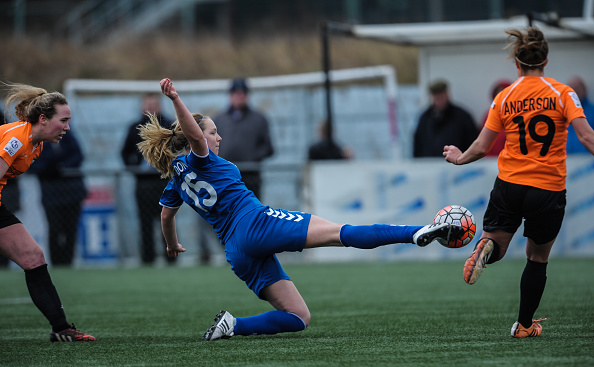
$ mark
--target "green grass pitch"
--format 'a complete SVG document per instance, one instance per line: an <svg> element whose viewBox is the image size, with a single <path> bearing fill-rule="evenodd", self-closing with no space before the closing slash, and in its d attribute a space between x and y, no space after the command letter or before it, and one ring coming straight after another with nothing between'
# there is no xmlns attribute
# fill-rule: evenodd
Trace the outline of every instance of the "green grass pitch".
<svg viewBox="0 0 594 367"><path fill-rule="evenodd" d="M468 287L461 278L462 261L328 264L294 264L284 266L308 304L312 315L311 326L303 332L264 336L239 337L203 343L201 337L220 308L225 308L235 316L248 316L270 310L270 306L253 295L228 267L176 267L124 269L51 269L50 273L59 292L69 320L82 330L98 337L98 343L49 343L49 325L29 299L22 270L0 270L0 365L5 366L367 366L504 366L512 365L577 366L594 365L594 259L581 259L552 259L549 264L547 288L536 317L549 317L543 324L543 333L539 338L515 339L510 336L510 328L516 319L519 300L519 280L525 261L507 259L488 267L477 284Z"/></svg>

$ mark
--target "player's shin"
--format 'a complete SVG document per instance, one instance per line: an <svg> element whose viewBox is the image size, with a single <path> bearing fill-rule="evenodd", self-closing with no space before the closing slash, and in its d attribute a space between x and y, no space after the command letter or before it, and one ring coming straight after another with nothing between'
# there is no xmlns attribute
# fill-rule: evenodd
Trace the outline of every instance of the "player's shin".
<svg viewBox="0 0 594 367"><path fill-rule="evenodd" d="M306 326L303 320L297 315L293 313L277 310L249 317L236 318L236 322L234 330L234 335L254 335L275 334L285 332L294 332L304 330Z"/></svg>
<svg viewBox="0 0 594 367"><path fill-rule="evenodd" d="M413 235L423 226L414 226L394 225L380 224L356 226L346 224L341 227L340 234L340 240L343 245L347 247L352 247L364 249L370 249L385 245L397 243L412 243Z"/></svg>
<svg viewBox="0 0 594 367"><path fill-rule="evenodd" d="M24 271L27 285L32 301L48 320L54 331L60 331L69 327L62 306L61 302L47 269L47 263L36 268Z"/></svg>

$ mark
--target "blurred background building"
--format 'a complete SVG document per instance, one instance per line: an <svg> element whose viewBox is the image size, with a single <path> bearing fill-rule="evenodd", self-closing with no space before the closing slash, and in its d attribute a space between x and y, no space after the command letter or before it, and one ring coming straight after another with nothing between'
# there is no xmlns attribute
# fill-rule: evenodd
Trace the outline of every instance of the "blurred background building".
<svg viewBox="0 0 594 367"><path fill-rule="evenodd" d="M285 31L309 32L322 20L361 24L411 23L503 19L533 12L555 12L562 18L582 16L585 4L583 0L419 0L376 0L372 1L354 0L309 0L287 1L265 0L77 0L0 0L0 32L11 33L16 37L39 35L50 37L65 37L75 43L99 42L163 30L176 30L187 36L200 32L212 32L234 38L254 32L263 33Z"/></svg>

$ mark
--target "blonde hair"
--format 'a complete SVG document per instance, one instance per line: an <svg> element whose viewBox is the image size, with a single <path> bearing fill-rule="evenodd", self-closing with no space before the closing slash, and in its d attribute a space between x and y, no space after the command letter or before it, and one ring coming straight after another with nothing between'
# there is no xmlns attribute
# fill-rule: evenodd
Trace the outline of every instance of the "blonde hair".
<svg viewBox="0 0 594 367"><path fill-rule="evenodd" d="M173 177L173 171L172 162L177 156L188 153L188 141L184 134L178 121L176 120L169 129L162 127L159 122L157 117L153 114L147 113L150 121L138 128L140 136L142 140L137 146L146 161L161 173L161 178L165 178L169 179ZM202 120L203 115L196 113L192 114L197 124Z"/></svg>
<svg viewBox="0 0 594 367"><path fill-rule="evenodd" d="M508 44L506 47L512 47L509 58L513 58L518 61L523 69L541 69L543 68L548 56L548 44L543 34L538 27L533 26L526 28L524 32L517 29L509 29L505 31L508 36Z"/></svg>
<svg viewBox="0 0 594 367"><path fill-rule="evenodd" d="M7 92L7 97L5 101L5 110L9 112L9 107L13 102L18 101L15 107L15 113L18 119L22 121L26 121L32 124L36 124L40 116L44 114L47 118L51 118L57 113L55 105L69 105L65 96L58 92L54 92L48 93L45 89L18 83L2 83L2 85Z"/></svg>

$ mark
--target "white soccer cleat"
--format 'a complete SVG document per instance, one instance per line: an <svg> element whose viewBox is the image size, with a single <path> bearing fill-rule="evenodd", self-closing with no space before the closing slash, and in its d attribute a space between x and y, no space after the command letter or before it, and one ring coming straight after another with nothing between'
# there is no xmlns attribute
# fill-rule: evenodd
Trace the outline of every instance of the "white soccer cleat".
<svg viewBox="0 0 594 367"><path fill-rule="evenodd" d="M219 339L226 339L232 337L234 334L235 318L228 312L224 310L221 310L214 319L215 323L205 332L203 336L203 340L208 341Z"/></svg>
<svg viewBox="0 0 594 367"><path fill-rule="evenodd" d="M436 224L432 224L426 225L416 232L413 236L413 242L419 246L423 247L436 240L446 243L463 235L464 231L462 227L459 225L448 223L438 223Z"/></svg>

